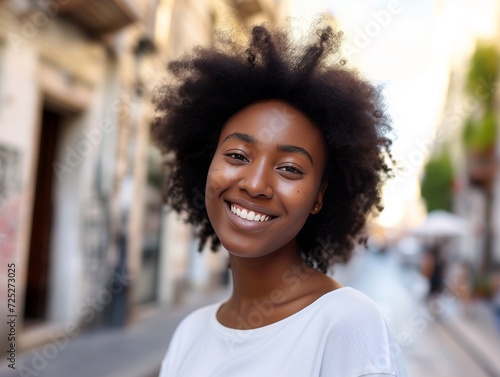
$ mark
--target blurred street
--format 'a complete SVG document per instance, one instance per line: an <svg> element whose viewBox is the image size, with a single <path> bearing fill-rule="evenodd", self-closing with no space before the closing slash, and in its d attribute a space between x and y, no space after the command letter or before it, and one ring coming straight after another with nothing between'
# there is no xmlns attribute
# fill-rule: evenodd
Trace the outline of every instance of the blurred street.
<svg viewBox="0 0 500 377"><path fill-rule="evenodd" d="M45 355L43 346L19 355L17 370L10 370L5 363L0 364L0 377L27 376L50 377L150 377L158 375L161 361L166 351L171 336L177 325L185 316L198 307L221 300L228 296L227 290L220 289L209 292L191 292L182 303L176 306L167 308L150 308L143 311L138 320L128 327L116 329L101 329L97 331L89 332L70 340L67 345L60 347L53 360L47 360L41 355Z"/></svg>
<svg viewBox="0 0 500 377"><path fill-rule="evenodd" d="M344 285L359 289L378 302L402 350L411 377L500 377L500 2L496 0L400 0L305 1L301 0L137 0L116 1L0 0L0 355L0 377L156 377L173 331L181 319L198 307L222 300L229 295L226 253L212 253L207 242L200 254L194 229L164 203L164 185L173 172L166 167L172 156L161 154L155 134L154 94L173 78L165 67L197 46L214 47L220 30L230 32L236 40L245 40L251 27L262 23L290 31L294 39L316 30L318 16L335 30L342 31L342 47L334 58L381 88L394 130L387 135L394 141L391 152L396 164L393 178L381 189L383 212L368 221L369 251L361 251L348 265L335 267L333 277ZM193 205L204 209L205 195L197 191Z"/></svg>
<svg viewBox="0 0 500 377"><path fill-rule="evenodd" d="M441 377L500 376L500 364L498 358L500 350L500 335L494 327L492 312L478 303L474 308L476 313L467 318L461 311L461 304L455 296L437 301L435 312L425 302L425 283L415 268L403 265L395 254L386 251L386 254L364 253L352 260L350 264L337 269L334 276L345 285L349 285L362 291L374 299L381 308L389 325L401 346L409 375L413 377L422 377L426 376ZM474 349L479 344L480 348Z"/></svg>
<svg viewBox="0 0 500 377"><path fill-rule="evenodd" d="M362 291L374 299L382 309L390 327L401 345L410 377L475 377L500 376L500 363L497 356L500 351L500 334L494 329L491 316L486 307L477 306L475 315L467 318L461 314L457 298L444 300L438 310L432 313L421 299L422 289L417 272L410 267L402 265L394 253L388 252L384 254L363 252L347 265L337 267L334 276L345 285L349 285ZM68 345L44 365L37 356L44 352L42 347L19 357L19 367L17 371L10 371L4 363L0 369L0 376L7 377L29 375L30 368L40 377L85 377L89 376L108 377L151 377L157 375L160 363L176 325L187 314L199 306L224 299L230 293L226 290L219 289L207 293L191 292L182 304L171 308L151 308L142 314L140 319L124 330L104 330L83 335L71 340Z"/></svg>

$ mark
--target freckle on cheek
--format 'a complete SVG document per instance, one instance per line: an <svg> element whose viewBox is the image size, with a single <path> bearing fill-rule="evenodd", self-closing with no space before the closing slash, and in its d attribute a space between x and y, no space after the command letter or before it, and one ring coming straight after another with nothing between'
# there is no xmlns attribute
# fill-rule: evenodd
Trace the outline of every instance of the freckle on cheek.
<svg viewBox="0 0 500 377"><path fill-rule="evenodd" d="M216 190L220 189L217 187L214 191L214 188L210 188L210 186L207 190L207 194L206 192L207 197L212 198L216 196L215 194L215 190Z"/></svg>

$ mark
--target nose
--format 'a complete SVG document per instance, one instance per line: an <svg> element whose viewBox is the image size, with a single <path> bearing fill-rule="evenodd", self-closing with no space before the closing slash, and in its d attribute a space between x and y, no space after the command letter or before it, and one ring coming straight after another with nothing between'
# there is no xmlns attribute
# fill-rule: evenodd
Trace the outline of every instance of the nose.
<svg viewBox="0 0 500 377"><path fill-rule="evenodd" d="M242 176L239 182L239 188L248 192L249 195L253 197L258 197L271 198L273 195L272 183L271 185L273 169L266 166L266 162L264 159L260 161L254 161L248 165L242 172Z"/></svg>

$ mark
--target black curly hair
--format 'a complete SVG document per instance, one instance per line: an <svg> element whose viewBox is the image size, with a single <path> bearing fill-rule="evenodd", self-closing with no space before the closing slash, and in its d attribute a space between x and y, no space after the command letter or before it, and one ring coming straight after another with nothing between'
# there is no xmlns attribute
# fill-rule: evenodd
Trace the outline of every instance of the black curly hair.
<svg viewBox="0 0 500 377"><path fill-rule="evenodd" d="M308 265L324 273L335 263L347 261L352 254L356 242L366 244L365 226L368 217L381 212L381 187L384 181L393 174L394 162L390 152L392 142L388 135L392 130L388 116L385 112L381 90L360 77L357 72L346 68L344 59L332 60L338 56L342 32L336 32L329 26L317 30L314 40L292 43L285 30L273 30L264 26L254 26L247 47L227 38L222 38L211 48L198 47L191 53L167 66L176 82L158 87L154 99L157 115L153 134L163 153L174 152L174 157L169 163L170 172L165 187L165 200L176 212L188 214L186 221L194 225L202 247L209 238L212 250L216 250L220 243L209 220L205 207L204 196L208 170L217 145L221 129L232 115L253 103L274 99L286 102L303 112L322 131L327 145L328 155L323 179L328 183L322 210L309 218L296 238L302 257Z"/></svg>

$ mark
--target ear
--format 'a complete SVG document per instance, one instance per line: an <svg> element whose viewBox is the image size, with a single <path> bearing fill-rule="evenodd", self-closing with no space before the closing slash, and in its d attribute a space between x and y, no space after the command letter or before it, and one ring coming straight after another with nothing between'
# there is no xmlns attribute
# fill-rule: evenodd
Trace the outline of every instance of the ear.
<svg viewBox="0 0 500 377"><path fill-rule="evenodd" d="M312 209L310 213L312 214L316 214L321 210L323 203L324 194L328 185L325 181L324 183L322 183L319 189Z"/></svg>

